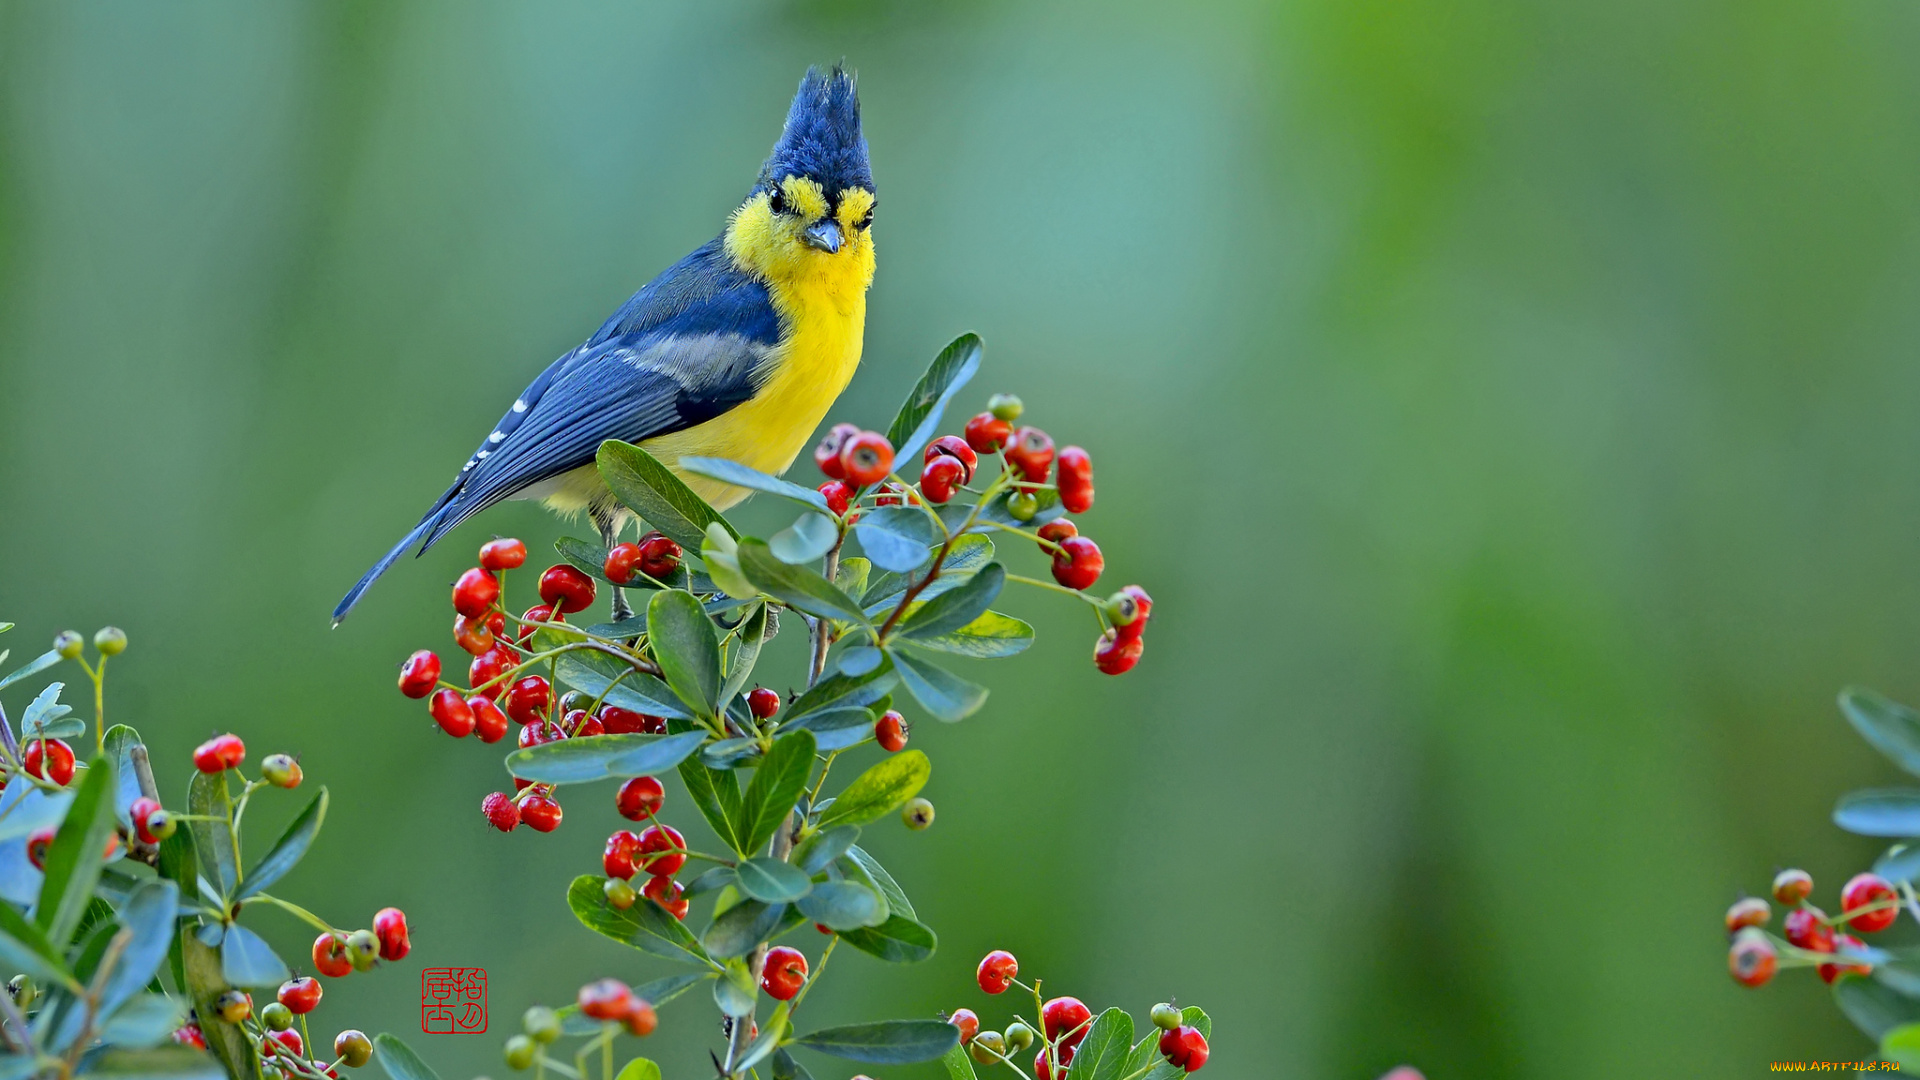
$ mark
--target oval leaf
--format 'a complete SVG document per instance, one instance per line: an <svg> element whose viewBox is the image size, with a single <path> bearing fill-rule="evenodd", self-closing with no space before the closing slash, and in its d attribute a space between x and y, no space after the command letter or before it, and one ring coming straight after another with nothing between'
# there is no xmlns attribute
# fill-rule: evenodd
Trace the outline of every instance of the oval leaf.
<svg viewBox="0 0 1920 1080"><path fill-rule="evenodd" d="M813 834L797 848L793 856L795 865L804 873L810 876L822 872L837 859L849 851L861 831L857 826L842 826Z"/></svg>
<svg viewBox="0 0 1920 1080"><path fill-rule="evenodd" d="M1031 646L1035 636L1033 627L1021 620L989 610L961 629L935 636L907 638L900 643L914 648L978 659L994 659L1017 655Z"/></svg>
<svg viewBox="0 0 1920 1080"><path fill-rule="evenodd" d="M598 652L575 652L561 656L555 668L559 682L615 706L671 719L689 719L692 715L667 685L651 675L631 670L629 666Z"/></svg>
<svg viewBox="0 0 1920 1080"><path fill-rule="evenodd" d="M917 918L916 912L896 880L890 874L870 853L857 846L851 846L845 853L845 858L858 866L863 876L875 885L892 910L904 914L910 918Z"/></svg>
<svg viewBox="0 0 1920 1080"><path fill-rule="evenodd" d="M745 1017L751 1015L757 1003L757 987L751 974L743 960L735 960L728 963L720 978L716 980L713 992L715 1003L723 1015L731 1017Z"/></svg>
<svg viewBox="0 0 1920 1080"><path fill-rule="evenodd" d="M196 773L189 786L188 799L189 813L204 820L192 820L189 824L201 871L208 875L223 896L230 896L238 882L238 865L232 832L227 823L231 812L231 803L227 785L227 772Z"/></svg>
<svg viewBox="0 0 1920 1080"><path fill-rule="evenodd" d="M834 1057L869 1064L902 1064L936 1060L959 1042L958 1028L943 1021L927 1019L882 1021L823 1029L795 1039L794 1043Z"/></svg>
<svg viewBox="0 0 1920 1080"><path fill-rule="evenodd" d="M620 1071L615 1080L662 1080L662 1073L656 1062L643 1058L636 1058L629 1061Z"/></svg>
<svg viewBox="0 0 1920 1080"><path fill-rule="evenodd" d="M852 528L872 565L898 573L912 571L927 562L931 555L931 546L940 539L924 508L891 506L865 512Z"/></svg>
<svg viewBox="0 0 1920 1080"><path fill-rule="evenodd" d="M720 458L693 456L683 456L677 460L677 470L713 479L736 486L781 497L810 508L824 512L829 510L826 500L819 492L775 477L734 461Z"/></svg>
<svg viewBox="0 0 1920 1080"><path fill-rule="evenodd" d="M931 765L923 751L910 749L890 757L872 766L845 789L822 815L817 827L825 829L842 824L865 824L891 812L919 793L930 777Z"/></svg>
<svg viewBox="0 0 1920 1080"><path fill-rule="evenodd" d="M806 613L820 617L866 623L865 614L856 602L823 576L807 567L792 565L779 559L764 541L749 538L739 541L736 556L741 571L756 589Z"/></svg>
<svg viewBox="0 0 1920 1080"><path fill-rule="evenodd" d="M840 539L839 530L833 519L818 513L810 513L799 518L792 525L769 538L768 547L775 557L789 564L811 563L825 556Z"/></svg>
<svg viewBox="0 0 1920 1080"><path fill-rule="evenodd" d="M394 1035L382 1033L373 1038L376 1059L392 1080L439 1080L438 1075L406 1044Z"/></svg>
<svg viewBox="0 0 1920 1080"><path fill-rule="evenodd" d="M790 864L764 855L743 861L737 869L737 886L742 893L754 899L770 903L785 903L797 900L809 893L814 885L807 874Z"/></svg>
<svg viewBox="0 0 1920 1080"><path fill-rule="evenodd" d="M910 637L935 637L955 631L971 623L985 613L1004 587L1006 575L1003 565L995 562L987 565L962 584L918 606L900 622L899 632Z"/></svg>
<svg viewBox="0 0 1920 1080"><path fill-rule="evenodd" d="M785 904L769 904L755 900L746 900L728 909L716 918L703 935L701 941L709 955L723 959L744 956L772 934L786 912Z"/></svg>
<svg viewBox="0 0 1920 1080"><path fill-rule="evenodd" d="M846 749L872 738L876 718L871 710L864 707L850 707L818 711L784 725L783 730L802 729L813 732L818 752L829 752Z"/></svg>
<svg viewBox="0 0 1920 1080"><path fill-rule="evenodd" d="M632 444L609 440L601 444L596 455L598 471L616 497L650 525L688 549L699 550L708 525L717 524L733 537L738 535L729 522L688 487L664 465L646 451Z"/></svg>
<svg viewBox="0 0 1920 1080"><path fill-rule="evenodd" d="M276 986L292 977L288 968L267 943L251 930L239 925L230 925L220 947L223 977L234 987L263 987Z"/></svg>
<svg viewBox="0 0 1920 1080"><path fill-rule="evenodd" d="M722 670L716 629L696 598L682 590L664 590L654 594L648 605L647 616L650 643L668 684L679 698L702 716L715 716L722 679Z"/></svg>
<svg viewBox="0 0 1920 1080"><path fill-rule="evenodd" d="M908 396L888 430L888 439L896 448L896 460L912 460L937 432L945 410L959 390L965 386L977 372L982 361L983 347L980 337L968 332L955 339L939 353Z"/></svg>
<svg viewBox="0 0 1920 1080"><path fill-rule="evenodd" d="M625 910L615 908L606 900L603 877L584 875L573 880L568 891L568 905L582 924L598 933L642 950L665 958L707 964L709 958L684 925L652 901L637 902Z"/></svg>
<svg viewBox="0 0 1920 1080"><path fill-rule="evenodd" d="M1880 837L1920 837L1920 790L1906 789L1883 789L1850 793L1840 799L1833 813L1834 823L1847 831L1862 835Z"/></svg>
<svg viewBox="0 0 1920 1080"><path fill-rule="evenodd" d="M506 767L517 777L537 783L564 784L590 782L614 777L643 775L672 768L699 748L706 736L699 730L669 735L649 735L625 733L564 739L516 750L505 758Z"/></svg>
<svg viewBox="0 0 1920 1080"><path fill-rule="evenodd" d="M815 885L809 895L797 902L796 907L808 920L823 924L837 931L852 930L867 926L882 918L882 901L876 892L854 881L828 881Z"/></svg>
<svg viewBox="0 0 1920 1080"><path fill-rule="evenodd" d="M174 922L178 909L178 888L172 881L149 881L137 887L117 913L118 922L131 934L128 943L101 994L100 1011L110 1013L148 985L167 956L176 932Z"/></svg>
<svg viewBox="0 0 1920 1080"><path fill-rule="evenodd" d="M310 847L321 828L328 805L328 789L322 786L317 795L291 824L267 855L248 872L235 894L235 899L243 899L258 893L279 880L297 864Z"/></svg>
<svg viewBox="0 0 1920 1080"><path fill-rule="evenodd" d="M108 1046L142 1049L159 1045L187 1019L184 1005L163 994L138 994L113 1012L104 1029L102 1039ZM196 1054L215 1077L222 1075L211 1060ZM89 1070L88 1076L97 1075L94 1070Z"/></svg>
<svg viewBox="0 0 1920 1080"><path fill-rule="evenodd" d="M1920 776L1920 714L1869 689L1851 687L1842 691L1839 697L1840 708L1848 720L1867 741L1907 772Z"/></svg>
<svg viewBox="0 0 1920 1080"><path fill-rule="evenodd" d="M918 703L939 720L953 722L963 719L982 707L988 695L987 689L964 679L928 661L891 648L889 652L902 682Z"/></svg>
<svg viewBox="0 0 1920 1080"><path fill-rule="evenodd" d="M878 927L864 927L840 932L839 936L852 946L888 962L901 963L919 962L931 957L937 948L937 938L931 929L902 914L894 913Z"/></svg>
<svg viewBox="0 0 1920 1080"><path fill-rule="evenodd" d="M745 845L737 851L743 856L763 848L773 837L791 812L797 799L805 789L815 758L816 740L813 732L803 729L784 734L777 738L756 770L741 801L744 813L741 835Z"/></svg>
<svg viewBox="0 0 1920 1080"><path fill-rule="evenodd" d="M115 773L109 760L96 757L89 765L48 850L33 919L56 949L63 949L72 938L90 902L103 865L101 855L116 825L111 805Z"/></svg>

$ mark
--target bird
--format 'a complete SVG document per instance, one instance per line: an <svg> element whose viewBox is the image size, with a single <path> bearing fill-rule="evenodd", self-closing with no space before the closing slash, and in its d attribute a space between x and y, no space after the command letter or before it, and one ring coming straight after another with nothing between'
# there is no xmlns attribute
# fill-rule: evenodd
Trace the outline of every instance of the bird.
<svg viewBox="0 0 1920 1080"><path fill-rule="evenodd" d="M562 515L588 514L609 548L632 518L597 474L597 448L607 439L639 444L672 469L682 456L719 456L777 475L789 467L860 365L868 291L876 268L872 227L877 200L854 75L842 65L807 70L789 109L780 135L743 202L731 212L722 231L646 284L580 345L555 359L519 394L419 522L348 591L332 615L336 628L379 577L416 544L416 557L465 520L505 499L537 499ZM748 490L691 474L676 473L715 508L725 510L749 495Z"/></svg>

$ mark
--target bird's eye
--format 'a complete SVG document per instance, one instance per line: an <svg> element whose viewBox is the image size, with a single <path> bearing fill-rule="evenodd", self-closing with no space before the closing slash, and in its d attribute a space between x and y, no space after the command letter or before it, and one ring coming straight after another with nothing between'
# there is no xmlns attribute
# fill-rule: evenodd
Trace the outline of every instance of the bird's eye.
<svg viewBox="0 0 1920 1080"><path fill-rule="evenodd" d="M870 228L873 222L875 206L870 206L858 223L858 227L863 229Z"/></svg>
<svg viewBox="0 0 1920 1080"><path fill-rule="evenodd" d="M771 189L769 196L769 208L776 213L787 213L789 208L784 192L778 185Z"/></svg>

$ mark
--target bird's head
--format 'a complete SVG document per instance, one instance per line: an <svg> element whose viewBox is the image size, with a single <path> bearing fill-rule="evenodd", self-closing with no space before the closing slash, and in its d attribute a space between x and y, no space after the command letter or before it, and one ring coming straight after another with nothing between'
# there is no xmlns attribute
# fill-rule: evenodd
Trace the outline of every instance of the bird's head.
<svg viewBox="0 0 1920 1080"><path fill-rule="evenodd" d="M837 66L827 73L811 68L801 82L780 137L745 203L735 211L727 231L727 247L736 259L774 280L823 275L854 280L864 290L872 274L873 250L870 232L876 201L866 141L863 136L854 76Z"/></svg>

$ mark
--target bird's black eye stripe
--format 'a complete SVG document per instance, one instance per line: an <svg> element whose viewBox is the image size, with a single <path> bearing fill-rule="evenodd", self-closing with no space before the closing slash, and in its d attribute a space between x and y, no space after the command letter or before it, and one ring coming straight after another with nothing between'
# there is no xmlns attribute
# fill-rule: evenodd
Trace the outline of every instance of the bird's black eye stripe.
<svg viewBox="0 0 1920 1080"><path fill-rule="evenodd" d="M769 197L769 206L772 211L778 213L785 213L789 209L783 189L777 185L770 190Z"/></svg>
<svg viewBox="0 0 1920 1080"><path fill-rule="evenodd" d="M858 224L862 228L869 228L874 220L874 212L877 207L877 203L870 206Z"/></svg>

